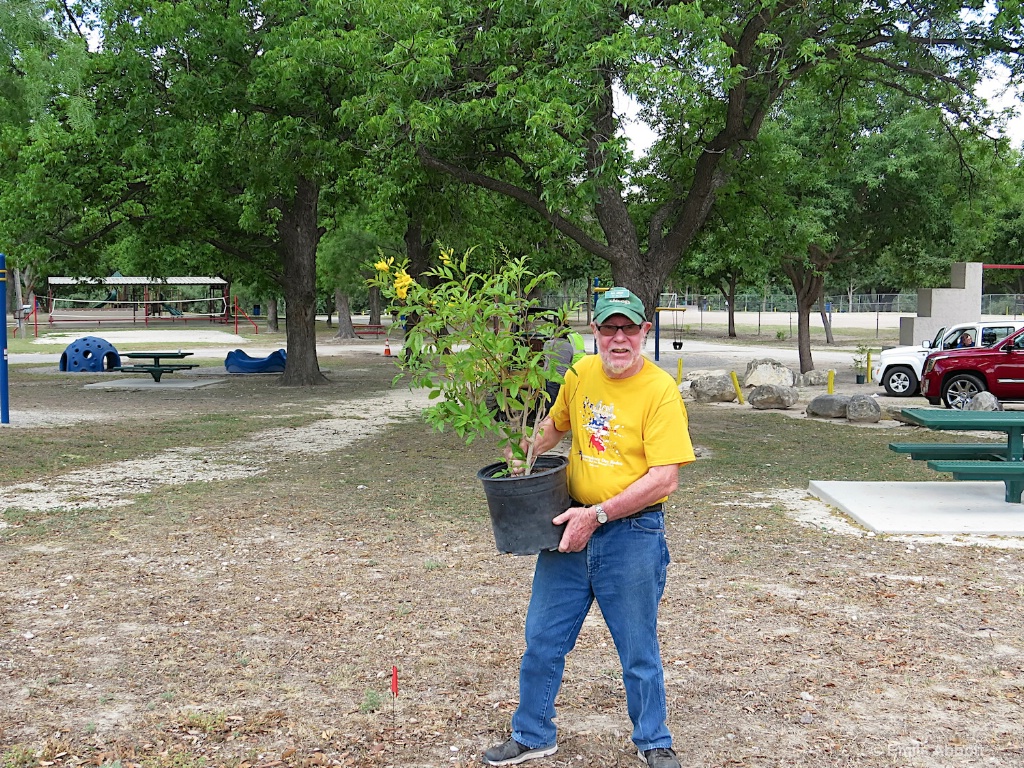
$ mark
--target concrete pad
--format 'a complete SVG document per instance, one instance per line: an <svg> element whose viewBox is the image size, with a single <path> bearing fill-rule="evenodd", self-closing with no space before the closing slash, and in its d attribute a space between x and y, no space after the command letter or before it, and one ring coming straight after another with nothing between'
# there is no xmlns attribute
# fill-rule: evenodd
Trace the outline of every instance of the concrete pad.
<svg viewBox="0 0 1024 768"><path fill-rule="evenodd" d="M809 493L834 506L874 532L892 534L967 534L1005 536L1024 536L1024 504L1005 503L1005 485L1001 482L968 481L930 482L876 482L810 481Z"/></svg>
<svg viewBox="0 0 1024 768"><path fill-rule="evenodd" d="M215 379L205 378L201 379L189 378L164 378L159 382L154 381L151 377L125 378L115 380L99 382L86 385L82 388L89 389L118 390L132 391L139 390L192 390L224 382L223 378Z"/></svg>

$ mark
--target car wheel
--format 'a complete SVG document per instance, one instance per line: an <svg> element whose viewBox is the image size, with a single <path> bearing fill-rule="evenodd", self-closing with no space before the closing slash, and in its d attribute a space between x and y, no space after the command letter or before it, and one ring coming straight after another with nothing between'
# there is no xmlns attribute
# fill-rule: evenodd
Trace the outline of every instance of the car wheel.
<svg viewBox="0 0 1024 768"><path fill-rule="evenodd" d="M887 393L892 396L899 397L910 397L918 390L918 381L913 369L907 366L893 366L884 373L882 383Z"/></svg>
<svg viewBox="0 0 1024 768"><path fill-rule="evenodd" d="M985 383L981 378L973 374L963 373L952 376L944 385L942 399L947 408L956 409L963 409L968 405L975 395L987 389Z"/></svg>

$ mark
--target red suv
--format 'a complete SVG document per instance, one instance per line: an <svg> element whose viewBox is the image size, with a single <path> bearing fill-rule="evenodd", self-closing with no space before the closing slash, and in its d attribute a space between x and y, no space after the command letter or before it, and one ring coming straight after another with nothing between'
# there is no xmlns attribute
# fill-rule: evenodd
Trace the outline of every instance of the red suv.
<svg viewBox="0 0 1024 768"><path fill-rule="evenodd" d="M1024 328L987 348L972 348L937 351L928 356L924 365L921 384L921 393L933 406L942 402L947 408L963 409L980 391L989 391L1001 400L1024 400Z"/></svg>

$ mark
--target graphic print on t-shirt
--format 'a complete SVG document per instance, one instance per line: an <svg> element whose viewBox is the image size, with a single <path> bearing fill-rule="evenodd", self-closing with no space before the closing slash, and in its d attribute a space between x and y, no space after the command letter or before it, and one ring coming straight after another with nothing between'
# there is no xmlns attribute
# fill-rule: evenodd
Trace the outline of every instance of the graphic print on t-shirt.
<svg viewBox="0 0 1024 768"><path fill-rule="evenodd" d="M584 461L606 465L613 464L621 464L620 460L609 458L613 455L617 456L619 452L616 447L616 439L621 427L614 425L615 418L615 409L613 404L606 404L602 401L594 402L588 398L584 398L582 411L584 427L588 436L588 446L596 452L597 456L587 455L581 452L581 457Z"/></svg>

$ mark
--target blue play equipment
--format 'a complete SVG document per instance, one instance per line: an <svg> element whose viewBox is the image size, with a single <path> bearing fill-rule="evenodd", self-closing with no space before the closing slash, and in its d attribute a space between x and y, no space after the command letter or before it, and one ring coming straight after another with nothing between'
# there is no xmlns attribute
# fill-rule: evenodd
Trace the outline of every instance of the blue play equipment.
<svg viewBox="0 0 1024 768"><path fill-rule="evenodd" d="M90 336L77 339L66 348L60 359L59 370L69 372L100 372L112 370L121 366L120 357L116 349L104 339Z"/></svg>
<svg viewBox="0 0 1024 768"><path fill-rule="evenodd" d="M225 367L228 373L284 373L286 362L286 349L280 349L263 358L257 358L249 356L240 348L226 354Z"/></svg>

